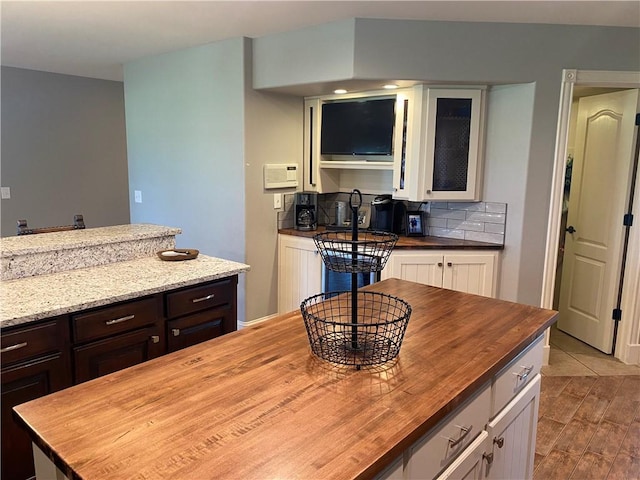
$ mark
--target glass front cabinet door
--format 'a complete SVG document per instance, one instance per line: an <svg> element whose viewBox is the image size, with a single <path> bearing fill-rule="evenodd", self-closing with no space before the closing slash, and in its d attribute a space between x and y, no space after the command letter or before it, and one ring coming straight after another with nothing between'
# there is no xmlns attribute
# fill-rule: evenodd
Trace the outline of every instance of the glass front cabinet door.
<svg viewBox="0 0 640 480"><path fill-rule="evenodd" d="M480 199L483 139L482 125L484 116L484 91L480 89L436 89L428 88L424 93L423 108L424 160L423 158L422 184L419 188L420 200L429 200L476 201Z"/></svg>

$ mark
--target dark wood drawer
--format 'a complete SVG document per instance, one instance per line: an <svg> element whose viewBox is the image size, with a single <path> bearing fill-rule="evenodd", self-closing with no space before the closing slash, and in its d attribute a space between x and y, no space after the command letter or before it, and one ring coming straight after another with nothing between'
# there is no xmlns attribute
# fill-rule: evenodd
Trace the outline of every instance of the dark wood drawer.
<svg viewBox="0 0 640 480"><path fill-rule="evenodd" d="M159 318L158 297L150 297L142 299L131 301L98 309L85 313L72 315L72 324L74 343L97 339L128 331L154 323Z"/></svg>
<svg viewBox="0 0 640 480"><path fill-rule="evenodd" d="M1 356L2 366L32 358L36 356L58 351L68 347L68 317L59 317L45 322L17 328L14 330L3 330L0 340L1 344L1 348L0 352Z"/></svg>
<svg viewBox="0 0 640 480"><path fill-rule="evenodd" d="M235 276L218 281L185 289L167 294L166 298L167 318L174 318L210 308L219 307L235 301L235 292L237 281L237 276Z"/></svg>

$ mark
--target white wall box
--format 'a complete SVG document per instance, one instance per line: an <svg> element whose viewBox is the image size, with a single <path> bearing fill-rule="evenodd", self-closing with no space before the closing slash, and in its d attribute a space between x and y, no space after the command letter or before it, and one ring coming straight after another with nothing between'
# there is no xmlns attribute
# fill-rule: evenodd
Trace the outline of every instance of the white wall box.
<svg viewBox="0 0 640 480"><path fill-rule="evenodd" d="M429 250L397 250L391 253L386 266L381 275L382 279L393 277L439 287L495 298L497 290L499 265L499 251L479 251L451 250L447 251Z"/></svg>
<svg viewBox="0 0 640 480"><path fill-rule="evenodd" d="M278 235L278 313L284 313L299 309L302 301L310 296L321 293L322 271L322 261L313 239L288 235Z"/></svg>
<svg viewBox="0 0 640 480"><path fill-rule="evenodd" d="M298 177L297 172L298 168L298 164L265 164L263 174L263 184L265 189L287 188L296 187L298 186Z"/></svg>

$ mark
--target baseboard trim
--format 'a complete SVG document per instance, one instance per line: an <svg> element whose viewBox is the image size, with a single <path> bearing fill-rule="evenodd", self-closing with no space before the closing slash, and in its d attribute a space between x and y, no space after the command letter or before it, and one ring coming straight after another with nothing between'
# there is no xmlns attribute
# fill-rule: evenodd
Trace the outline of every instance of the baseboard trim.
<svg viewBox="0 0 640 480"><path fill-rule="evenodd" d="M278 316L278 314L276 313L263 317L262 317L248 321L242 321L238 320L237 325L237 326L239 330L247 327L256 325L272 319Z"/></svg>
<svg viewBox="0 0 640 480"><path fill-rule="evenodd" d="M625 358L620 358L624 363L634 365L640 365L640 344L629 344L626 353Z"/></svg>
<svg viewBox="0 0 640 480"><path fill-rule="evenodd" d="M550 344L549 346L548 344L543 346L543 361L542 365L547 366L549 365L550 353Z"/></svg>

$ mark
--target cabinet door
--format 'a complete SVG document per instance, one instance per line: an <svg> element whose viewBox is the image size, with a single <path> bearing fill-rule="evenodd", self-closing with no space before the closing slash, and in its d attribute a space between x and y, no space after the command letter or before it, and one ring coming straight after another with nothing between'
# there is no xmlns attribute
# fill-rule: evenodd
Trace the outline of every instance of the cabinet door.
<svg viewBox="0 0 640 480"><path fill-rule="evenodd" d="M423 86L419 85L397 93L396 115L394 145L393 194L393 198L401 200L413 200L417 195L419 173L419 156L421 135L419 130L422 107Z"/></svg>
<svg viewBox="0 0 640 480"><path fill-rule="evenodd" d="M484 477L483 472L483 468L485 464L485 455L487 447L488 433L483 430L481 433L464 452L462 452L456 460L441 474L437 478L437 480L453 479L468 480L480 480ZM520 477L513 477L515 479Z"/></svg>
<svg viewBox="0 0 640 480"><path fill-rule="evenodd" d="M278 312L284 313L299 309L302 301L311 296L322 292L322 260L311 238L299 237L287 235L279 235L278 282Z"/></svg>
<svg viewBox="0 0 640 480"><path fill-rule="evenodd" d="M442 254L419 253L405 252L394 252L391 255L383 272L384 274L382 278L397 278L401 279L438 287L442 287L443 271L443 258Z"/></svg>
<svg viewBox="0 0 640 480"><path fill-rule="evenodd" d="M163 354L165 349L164 342L165 342L163 328L156 324L144 328L73 348L73 353L75 368L75 382L80 383L138 364L159 356Z"/></svg>
<svg viewBox="0 0 640 480"><path fill-rule="evenodd" d="M176 319L167 321L167 351L171 352L206 341L222 335L226 333L223 326L235 323L235 314L231 319L231 309L227 306L223 306Z"/></svg>
<svg viewBox="0 0 640 480"><path fill-rule="evenodd" d="M444 256L444 270L442 286L453 290L490 297L495 297L496 286L495 278L497 258L497 254L448 254Z"/></svg>
<svg viewBox="0 0 640 480"><path fill-rule="evenodd" d="M427 89L426 97L425 142L423 200L479 200L481 169L480 161L481 137L481 128L483 93L480 89Z"/></svg>
<svg viewBox="0 0 640 480"><path fill-rule="evenodd" d="M538 374L488 425L488 430L492 444L493 462L489 465L487 477L493 479L531 479L533 475L534 457L540 386L540 375Z"/></svg>
<svg viewBox="0 0 640 480"><path fill-rule="evenodd" d="M2 423L2 467L1 475L3 479L21 480L33 477L34 469L31 441L26 431L20 427L14 419L12 413L13 407L56 391L71 386L71 377L67 360L64 354L57 353L2 369L1 417Z"/></svg>

